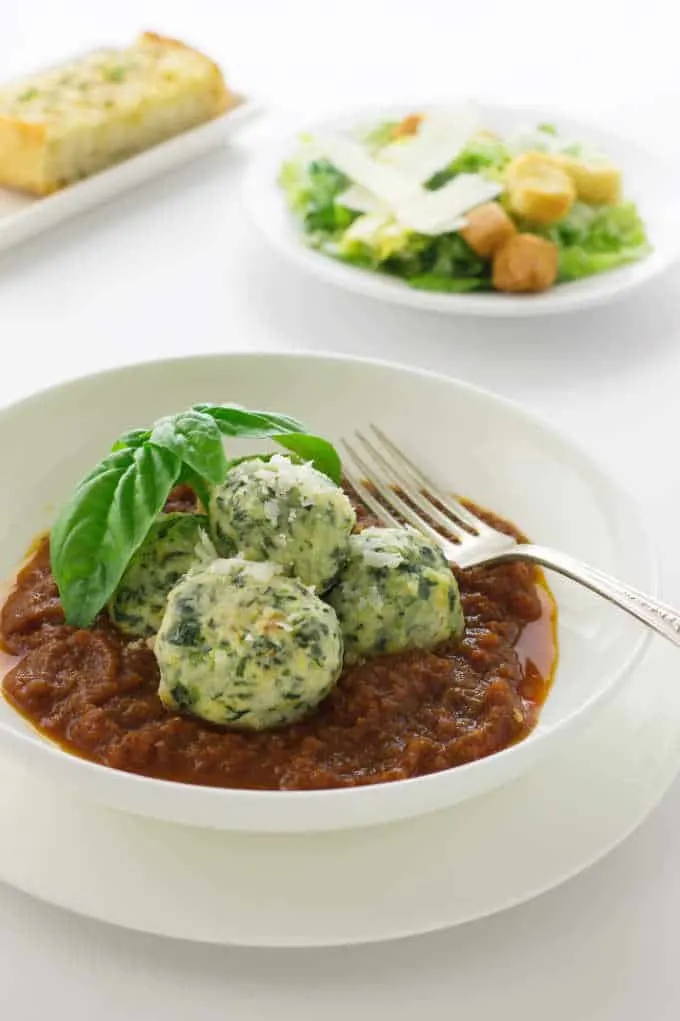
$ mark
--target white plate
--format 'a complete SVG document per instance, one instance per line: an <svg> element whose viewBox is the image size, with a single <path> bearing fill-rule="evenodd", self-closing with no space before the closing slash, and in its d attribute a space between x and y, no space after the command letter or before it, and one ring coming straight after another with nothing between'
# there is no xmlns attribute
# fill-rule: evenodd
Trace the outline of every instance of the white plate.
<svg viewBox="0 0 680 1021"><path fill-rule="evenodd" d="M269 242L299 266L323 280L362 295L423 310L495 317L518 317L563 312L603 303L621 296L667 269L680 256L680 199L676 185L678 173L675 167L624 138L548 110L497 105L480 105L480 119L485 127L502 135L547 121L556 122L564 135L597 145L623 170L625 196L637 202L654 249L647 258L635 264L575 282L561 284L539 295L507 295L495 293L442 294L419 291L396 279L339 262L306 246L303 234L287 207L277 179L282 162L296 151L301 131L313 133L342 131L399 117L413 111L402 106L360 111L301 126L295 134L262 153L250 171L246 184L246 203L252 219ZM444 106L431 104L417 109L442 110Z"/></svg>
<svg viewBox="0 0 680 1021"><path fill-rule="evenodd" d="M142 931L189 940L266 947L326 946L387 940L457 925L516 905L563 882L599 859L637 826L663 795L680 767L680 686L677 681L677 652L658 641L645 663L591 728L563 752L501 790L420 820L342 833L279 837L221 833L150 821L118 813L71 796L14 765L0 763L0 877L23 890L84 915Z"/></svg>
<svg viewBox="0 0 680 1021"><path fill-rule="evenodd" d="M36 197L0 188L0 251L16 245L76 215L108 201L120 194L170 170L222 144L240 124L258 111L257 104L244 100L240 105L208 123L187 131L93 176L46 197Z"/></svg>
<svg viewBox="0 0 680 1021"><path fill-rule="evenodd" d="M50 525L55 508L124 430L204 400L229 401L288 412L333 440L373 420L383 425L443 488L456 489L520 525L535 541L576 554L646 590L654 589L654 569L647 539L631 500L616 487L591 458L541 420L509 402L456 380L384 363L300 354L250 354L197 357L131 366L57 386L0 412L0 444L4 483L13 499L0 502L0 578L9 577L31 540ZM506 783L575 736L611 696L642 651L650 633L619 610L572 583L554 577L550 580L559 605L560 661L556 680L536 728L525 740L483 760L407 781L325 791L245 791L177 784L110 769L68 754L39 735L0 698L0 745L37 770L51 774L85 795L115 807L176 822L236 830L284 832L336 829L392 821L443 808Z"/></svg>

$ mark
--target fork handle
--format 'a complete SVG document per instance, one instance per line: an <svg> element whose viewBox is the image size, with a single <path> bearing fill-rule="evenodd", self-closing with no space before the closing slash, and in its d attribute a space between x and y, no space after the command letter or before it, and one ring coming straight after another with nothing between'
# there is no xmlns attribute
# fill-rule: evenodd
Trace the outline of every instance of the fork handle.
<svg viewBox="0 0 680 1021"><path fill-rule="evenodd" d="M604 597L639 620L680 648L680 613L670 606L590 566L567 554L531 544L521 544L511 550L488 559L486 563L498 563L521 559L533 562L567 577L581 584Z"/></svg>

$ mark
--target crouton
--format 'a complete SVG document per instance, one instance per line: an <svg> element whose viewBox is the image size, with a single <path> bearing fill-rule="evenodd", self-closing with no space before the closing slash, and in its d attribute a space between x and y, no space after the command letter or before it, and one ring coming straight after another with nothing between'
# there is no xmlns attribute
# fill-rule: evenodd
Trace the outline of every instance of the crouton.
<svg viewBox="0 0 680 1021"><path fill-rule="evenodd" d="M584 203L614 205L620 201L622 184L621 177L621 172L618 168L607 162L585 162L570 156L556 153L553 157L556 164L567 173L575 186L577 197Z"/></svg>
<svg viewBox="0 0 680 1021"><path fill-rule="evenodd" d="M558 273L558 248L553 242L532 234L517 233L507 241L496 253L493 260L493 271L492 278L494 287L500 291L515 293L526 292L539 292L547 289L554 284Z"/></svg>
<svg viewBox="0 0 680 1021"><path fill-rule="evenodd" d="M515 225L503 208L496 202L490 202L479 206L465 214L466 226L460 230L460 234L474 252L483 258L489 258L511 237L516 233Z"/></svg>
<svg viewBox="0 0 680 1021"><path fill-rule="evenodd" d="M568 213L576 198L576 188L572 179L563 167L557 165L551 156L541 153L525 153L513 159L507 169L507 182L510 208L515 213L525 219L540 224L549 224L559 221Z"/></svg>

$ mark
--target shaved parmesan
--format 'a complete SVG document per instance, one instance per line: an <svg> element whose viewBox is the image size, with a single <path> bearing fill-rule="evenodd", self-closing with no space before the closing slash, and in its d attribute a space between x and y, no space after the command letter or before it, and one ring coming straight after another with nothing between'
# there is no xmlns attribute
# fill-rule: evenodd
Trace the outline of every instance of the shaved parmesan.
<svg viewBox="0 0 680 1021"><path fill-rule="evenodd" d="M467 104L454 113L428 115L422 121L416 134L401 140L390 143L378 152L378 160L396 169L414 184L424 184L436 173L453 162L479 128L478 114L473 104Z"/></svg>
<svg viewBox="0 0 680 1021"><path fill-rule="evenodd" d="M361 145L344 136L330 136L316 137L316 142L326 158L339 170L350 178L354 183L367 189L380 200L391 206L408 198L418 191L418 185L411 182L394 168L382 164L369 155Z"/></svg>
<svg viewBox="0 0 680 1021"><path fill-rule="evenodd" d="M368 189L359 185L353 185L335 199L336 203L350 210L362 213L387 212L389 207Z"/></svg>
<svg viewBox="0 0 680 1021"><path fill-rule="evenodd" d="M345 232L344 238L346 241L365 242L372 240L376 234L386 228L393 221L389 213L376 213L374 214L367 214L359 217L349 226Z"/></svg>
<svg viewBox="0 0 680 1021"><path fill-rule="evenodd" d="M503 186L496 182L488 180L478 174L460 174L451 181L436 191L424 191L417 196L401 203L395 209L396 217L402 225L418 233L429 235L436 235L461 228L465 222L460 220L468 211L499 196L503 190Z"/></svg>
<svg viewBox="0 0 680 1021"><path fill-rule="evenodd" d="M362 214L346 231L343 243L366 243L382 252L383 258L402 245L406 231L433 236L461 229L465 224L464 213L502 194L503 186L476 174L460 174L440 189L429 191L422 186L435 173L452 162L477 129L477 118L473 106L461 108L456 116L433 115L423 120L417 134L410 139L389 144L374 158L359 143L340 135L330 135L315 139L320 152L353 182L338 198L337 203Z"/></svg>

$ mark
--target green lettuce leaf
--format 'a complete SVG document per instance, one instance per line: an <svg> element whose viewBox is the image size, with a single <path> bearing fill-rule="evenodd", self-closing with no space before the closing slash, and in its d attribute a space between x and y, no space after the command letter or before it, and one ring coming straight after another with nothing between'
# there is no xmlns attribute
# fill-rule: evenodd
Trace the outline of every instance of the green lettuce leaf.
<svg viewBox="0 0 680 1021"><path fill-rule="evenodd" d="M559 280L571 281L609 270L638 260L650 253L651 247L647 240L645 228L634 203L627 202L614 206L589 206L582 203L576 203L565 220L541 232L559 246Z"/></svg>
<svg viewBox="0 0 680 1021"><path fill-rule="evenodd" d="M335 236L344 231L357 218L358 214L336 203L335 199L350 186L350 180L328 161L317 159L307 162L302 158L296 158L284 164L280 171L279 182L286 196L288 204L292 211L301 217L305 231L310 234L319 234Z"/></svg>

